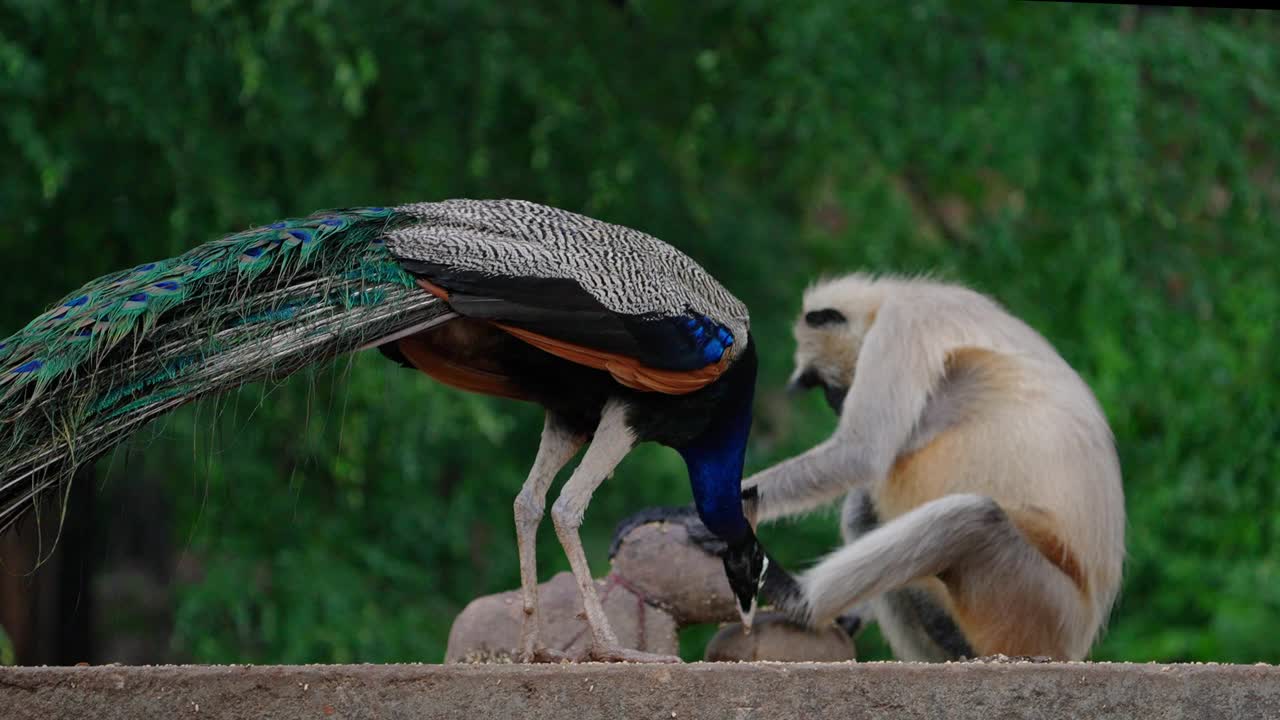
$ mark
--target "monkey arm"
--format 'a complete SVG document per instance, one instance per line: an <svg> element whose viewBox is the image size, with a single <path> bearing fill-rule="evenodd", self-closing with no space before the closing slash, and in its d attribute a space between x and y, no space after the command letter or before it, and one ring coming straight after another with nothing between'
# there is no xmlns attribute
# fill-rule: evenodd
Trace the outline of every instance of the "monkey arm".
<svg viewBox="0 0 1280 720"><path fill-rule="evenodd" d="M930 311L891 301L884 304L864 340L851 387L844 400L839 424L830 438L802 454L782 462L743 481L747 517L758 523L811 511L838 498L851 488L876 482L886 476L899 452L907 443L945 366L947 346L943 328L930 327Z"/></svg>
<svg viewBox="0 0 1280 720"><path fill-rule="evenodd" d="M835 436L799 455L779 463L744 480L742 484L745 499L747 517L761 523L814 510L839 498L848 489L847 477L854 454ZM750 497L753 489L757 492L754 498Z"/></svg>

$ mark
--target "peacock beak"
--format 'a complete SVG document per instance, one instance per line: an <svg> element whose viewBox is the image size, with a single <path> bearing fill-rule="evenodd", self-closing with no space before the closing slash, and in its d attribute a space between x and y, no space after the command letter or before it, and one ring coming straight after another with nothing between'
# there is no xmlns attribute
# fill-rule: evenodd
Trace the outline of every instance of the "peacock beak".
<svg viewBox="0 0 1280 720"><path fill-rule="evenodd" d="M764 576L768 561L753 533L747 537L729 546L722 557L729 585L737 602L737 606L745 630L749 633L757 607L757 597L763 586Z"/></svg>
<svg viewBox="0 0 1280 720"><path fill-rule="evenodd" d="M755 613L758 605L756 598L752 598L749 607L744 609L739 605L739 611L744 633L749 635L751 631Z"/></svg>
<svg viewBox="0 0 1280 720"><path fill-rule="evenodd" d="M769 560L767 555L762 555L762 563L759 578L757 582L756 593L751 596L750 602L747 607L739 606L739 611L741 620L744 630L744 634L750 634L758 604L757 596L762 589L765 581L765 574L767 573L769 565Z"/></svg>

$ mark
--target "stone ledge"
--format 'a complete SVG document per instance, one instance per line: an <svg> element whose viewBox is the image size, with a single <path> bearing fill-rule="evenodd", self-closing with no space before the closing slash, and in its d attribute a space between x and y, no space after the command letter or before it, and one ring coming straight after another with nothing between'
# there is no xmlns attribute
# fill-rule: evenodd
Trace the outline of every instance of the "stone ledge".
<svg viewBox="0 0 1280 720"><path fill-rule="evenodd" d="M500 665L127 666L0 668L0 717L9 720L76 718L268 718L290 720L297 718L568 718L578 720L619 717L768 719L815 718L1117 718L1146 720L1280 717L1280 666L1261 665L978 662L938 664L884 663L697 663L667 666L586 664L550 666Z"/></svg>

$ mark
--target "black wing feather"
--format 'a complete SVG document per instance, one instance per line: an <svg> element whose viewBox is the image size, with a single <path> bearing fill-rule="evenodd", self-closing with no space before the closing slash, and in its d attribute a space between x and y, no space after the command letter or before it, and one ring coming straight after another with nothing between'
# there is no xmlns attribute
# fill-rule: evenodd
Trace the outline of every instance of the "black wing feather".
<svg viewBox="0 0 1280 720"><path fill-rule="evenodd" d="M611 311L576 281L566 278L547 278L484 274L416 260L400 259L406 270L446 290L453 310L464 316L500 322L557 340L631 358L646 366L667 370L696 370L708 364L699 345L680 318L628 315Z"/></svg>

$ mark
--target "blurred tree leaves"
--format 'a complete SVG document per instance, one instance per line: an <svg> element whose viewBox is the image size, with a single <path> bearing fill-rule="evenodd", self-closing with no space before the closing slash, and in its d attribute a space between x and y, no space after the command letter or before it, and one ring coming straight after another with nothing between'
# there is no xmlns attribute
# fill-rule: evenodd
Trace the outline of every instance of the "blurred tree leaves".
<svg viewBox="0 0 1280 720"><path fill-rule="evenodd" d="M0 666L8 666L15 664L15 657L12 643L2 627L0 630Z"/></svg>
<svg viewBox="0 0 1280 720"><path fill-rule="evenodd" d="M1280 315L1280 21L1274 13L1041 3L850 2L403 3L152 1L0 2L0 217L0 250L14 273L0 287L0 317L14 329L60 294L90 278L257 223L327 207L457 197L525 197L642 228L688 251L750 304L763 361L750 471L809 447L834 424L817 397L788 402L778 393L790 365L789 326L803 287L818 275L854 270L931 273L985 290L1048 336L1094 387L1113 424L1126 473L1130 554L1123 597L1095 657L1138 660L1280 660L1269 644L1280 608L1276 472L1280 465L1275 318ZM199 662L438 661L453 614L471 598L518 584L510 504L532 459L541 420L535 408L454 393L371 355L177 412L102 465L107 489L141 472L170 479L180 535L200 571L181 591L174 645ZM583 537L598 569L614 522L643 505L689 501L681 462L664 448L644 448L628 459L591 505ZM802 566L837 541L831 514L768 529L764 539L786 561ZM538 548L542 578L568 567L548 530ZM862 657L884 656L869 639Z"/></svg>

